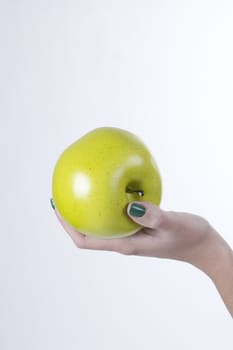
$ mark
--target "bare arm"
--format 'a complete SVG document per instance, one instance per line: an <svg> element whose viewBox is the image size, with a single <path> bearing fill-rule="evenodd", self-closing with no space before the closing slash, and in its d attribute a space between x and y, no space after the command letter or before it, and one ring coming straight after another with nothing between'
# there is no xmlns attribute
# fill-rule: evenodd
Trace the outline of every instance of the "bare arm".
<svg viewBox="0 0 233 350"><path fill-rule="evenodd" d="M181 213L169 211L165 211L147 202L135 202L128 205L128 214L130 218L141 225L142 229L132 236L118 239L98 239L86 236L78 232L63 220L55 208L55 212L59 220L64 228L79 248L116 251L123 254L163 258L179 260L187 262L198 268L211 278L231 315L233 318L233 252L229 245L224 240L205 219L199 216L187 213Z"/></svg>
<svg viewBox="0 0 233 350"><path fill-rule="evenodd" d="M214 239L215 233L214 231L213 236L213 246L211 254L213 253L213 257L208 259L206 258L204 262L200 262L198 267L204 271L211 279L215 285L224 302L232 317L233 317L233 252L229 245L220 237L218 235Z"/></svg>

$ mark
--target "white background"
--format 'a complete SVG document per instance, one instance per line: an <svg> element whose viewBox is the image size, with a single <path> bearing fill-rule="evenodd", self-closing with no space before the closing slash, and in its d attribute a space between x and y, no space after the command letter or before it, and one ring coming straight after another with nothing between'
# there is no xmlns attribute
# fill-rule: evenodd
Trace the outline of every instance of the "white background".
<svg viewBox="0 0 233 350"><path fill-rule="evenodd" d="M88 131L100 126L114 126L123 128L135 133L147 144L160 167L164 185L162 208L197 213L207 218L233 247L233 167L232 162L233 136L233 4L231 0L174 1L124 0L72 0L8 1L0 0L0 94L0 164L1 174L0 208L1 216L0 251L0 346L2 350L55 350L184 349L233 349L232 320L211 281L201 272L190 265L181 262L119 255L115 253L78 250L57 222L49 203L53 167L62 150Z"/></svg>

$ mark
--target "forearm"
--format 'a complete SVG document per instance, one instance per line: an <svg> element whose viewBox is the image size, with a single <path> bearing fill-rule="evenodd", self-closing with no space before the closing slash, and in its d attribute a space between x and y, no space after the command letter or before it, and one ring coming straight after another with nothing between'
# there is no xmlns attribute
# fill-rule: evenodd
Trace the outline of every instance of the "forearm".
<svg viewBox="0 0 233 350"><path fill-rule="evenodd" d="M232 317L233 317L233 252L230 248L229 245L226 249L224 256L223 256L221 261L219 261L219 268L212 274L210 274L210 276L217 289L223 300Z"/></svg>
<svg viewBox="0 0 233 350"><path fill-rule="evenodd" d="M225 241L212 227L212 238L206 242L206 246L205 249L201 255L199 261L194 264L210 277L216 287L226 306L232 317L233 317L233 252L230 246Z"/></svg>

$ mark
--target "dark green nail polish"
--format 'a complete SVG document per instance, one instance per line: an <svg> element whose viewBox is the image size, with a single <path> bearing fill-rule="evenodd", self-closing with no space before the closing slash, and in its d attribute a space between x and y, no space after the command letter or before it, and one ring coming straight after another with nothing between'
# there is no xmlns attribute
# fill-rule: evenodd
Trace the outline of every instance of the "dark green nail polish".
<svg viewBox="0 0 233 350"><path fill-rule="evenodd" d="M133 203L130 207L129 213L131 213L129 214L135 217L141 217L145 214L146 210L146 208L142 205L137 203Z"/></svg>
<svg viewBox="0 0 233 350"><path fill-rule="evenodd" d="M50 200L50 203L53 209L55 210L55 205L52 197Z"/></svg>

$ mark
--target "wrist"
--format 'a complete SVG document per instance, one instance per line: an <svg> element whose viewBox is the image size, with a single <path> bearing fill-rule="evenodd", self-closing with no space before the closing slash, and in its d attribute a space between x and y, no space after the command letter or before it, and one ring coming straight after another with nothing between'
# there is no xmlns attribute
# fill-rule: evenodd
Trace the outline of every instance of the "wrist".
<svg viewBox="0 0 233 350"><path fill-rule="evenodd" d="M218 279L223 275L226 275L226 271L233 271L233 252L231 248L223 238L210 226L208 234L207 233L206 238L199 249L198 253L198 257L193 263L194 267L195 266L201 270L211 278L214 282Z"/></svg>

